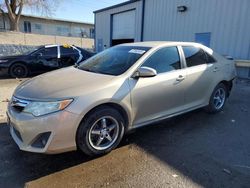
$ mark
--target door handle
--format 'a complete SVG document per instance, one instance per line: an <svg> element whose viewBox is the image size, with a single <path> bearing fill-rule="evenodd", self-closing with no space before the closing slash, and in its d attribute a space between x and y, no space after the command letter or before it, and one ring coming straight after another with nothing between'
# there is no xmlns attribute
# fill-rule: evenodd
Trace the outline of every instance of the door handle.
<svg viewBox="0 0 250 188"><path fill-rule="evenodd" d="M185 79L186 78L182 75L179 75L178 78L176 78L177 81L181 81Z"/></svg>

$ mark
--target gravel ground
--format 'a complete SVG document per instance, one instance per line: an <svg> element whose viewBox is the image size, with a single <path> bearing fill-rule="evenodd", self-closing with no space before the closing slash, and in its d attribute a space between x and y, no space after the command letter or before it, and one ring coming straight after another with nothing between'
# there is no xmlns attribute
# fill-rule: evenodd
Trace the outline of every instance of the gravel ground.
<svg viewBox="0 0 250 188"><path fill-rule="evenodd" d="M6 117L6 112L8 100L10 100L11 96L18 84L27 79L11 79L0 77L0 122L5 121Z"/></svg>
<svg viewBox="0 0 250 188"><path fill-rule="evenodd" d="M139 129L125 137L119 147L108 155L97 158L90 158L85 156L79 152L73 152L57 155L45 155L29 153L20 151L12 140L9 134L9 130L4 120L0 124L0 187L8 188L21 187L125 187L222 187L249 187L250 183L250 99L250 83L246 81L238 81L227 103L223 112L215 115L206 114L203 110L199 110L150 126ZM1 100L9 97L19 80L0 80ZM1 103L1 110L6 103Z"/></svg>

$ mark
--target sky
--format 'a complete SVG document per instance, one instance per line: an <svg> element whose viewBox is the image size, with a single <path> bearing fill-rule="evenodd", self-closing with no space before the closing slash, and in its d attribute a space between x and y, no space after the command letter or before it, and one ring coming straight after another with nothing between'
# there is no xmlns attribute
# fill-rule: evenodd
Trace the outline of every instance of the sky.
<svg viewBox="0 0 250 188"><path fill-rule="evenodd" d="M56 9L56 10L51 17L56 18L71 20L77 21L84 22L94 23L94 16L93 11L100 9L117 4L127 1L128 0L58 0L59 3ZM28 9L24 9L23 14L33 15L40 16L44 16Z"/></svg>

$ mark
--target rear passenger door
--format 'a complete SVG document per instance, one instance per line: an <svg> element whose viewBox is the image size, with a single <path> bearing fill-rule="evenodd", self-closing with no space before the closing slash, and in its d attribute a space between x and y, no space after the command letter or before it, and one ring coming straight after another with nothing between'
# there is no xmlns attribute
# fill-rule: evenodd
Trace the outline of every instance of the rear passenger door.
<svg viewBox="0 0 250 188"><path fill-rule="evenodd" d="M72 47L70 46L60 46L60 56L59 65L62 69L62 67L66 67L74 65L78 60L80 57L80 52Z"/></svg>
<svg viewBox="0 0 250 188"><path fill-rule="evenodd" d="M201 105L205 105L208 101L209 98L211 94L210 92L216 84L216 79L218 72L217 73L217 68L215 60L202 49L197 47L191 46L184 46L182 47L184 54L184 58L186 66L185 71L186 69L186 86L185 97L186 109L190 108L197 107Z"/></svg>

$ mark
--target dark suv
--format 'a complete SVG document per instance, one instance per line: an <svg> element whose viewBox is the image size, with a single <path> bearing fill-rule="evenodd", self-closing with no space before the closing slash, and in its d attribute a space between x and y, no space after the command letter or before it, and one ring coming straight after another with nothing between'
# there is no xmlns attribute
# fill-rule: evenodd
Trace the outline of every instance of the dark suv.
<svg viewBox="0 0 250 188"><path fill-rule="evenodd" d="M94 53L88 51L78 47L70 45L45 45L47 46L42 46L30 52L21 55L9 56L4 56L0 57L0 71L6 72L12 77L25 77L33 73L41 73L61 68L74 65L78 63L91 57Z"/></svg>

